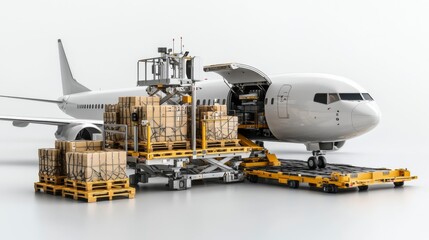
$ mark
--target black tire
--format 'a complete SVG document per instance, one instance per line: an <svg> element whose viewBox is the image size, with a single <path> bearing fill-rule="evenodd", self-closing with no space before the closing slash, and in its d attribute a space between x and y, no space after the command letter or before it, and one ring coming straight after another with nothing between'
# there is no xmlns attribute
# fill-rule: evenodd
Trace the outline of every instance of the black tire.
<svg viewBox="0 0 429 240"><path fill-rule="evenodd" d="M317 164L316 157L313 156L309 158L307 162L309 169L313 170L317 168Z"/></svg>
<svg viewBox="0 0 429 240"><path fill-rule="evenodd" d="M261 147L264 147L264 142L262 141L256 140L258 141L255 141L256 144Z"/></svg>
<svg viewBox="0 0 429 240"><path fill-rule="evenodd" d="M256 175L250 175L249 177L249 181L252 183L257 183L258 181L258 176Z"/></svg>
<svg viewBox="0 0 429 240"><path fill-rule="evenodd" d="M404 186L404 182L394 182L394 186L396 187L400 187Z"/></svg>
<svg viewBox="0 0 429 240"><path fill-rule="evenodd" d="M326 167L326 158L323 156L318 156L318 159L317 164L318 168L322 168L321 169Z"/></svg>
<svg viewBox="0 0 429 240"><path fill-rule="evenodd" d="M331 193L332 189L331 191L331 186L329 185L323 185L322 189L323 191L323 192L327 193Z"/></svg>
<svg viewBox="0 0 429 240"><path fill-rule="evenodd" d="M289 187L294 189L299 188L299 182L295 180L290 180L289 182L288 180L288 185Z"/></svg>
<svg viewBox="0 0 429 240"><path fill-rule="evenodd" d="M367 191L369 187L368 185L364 185L362 186L358 186L359 191Z"/></svg>
<svg viewBox="0 0 429 240"><path fill-rule="evenodd" d="M322 188L323 192L328 193L337 193L338 191L338 187L335 185L330 184L326 184L325 186L324 184Z"/></svg>

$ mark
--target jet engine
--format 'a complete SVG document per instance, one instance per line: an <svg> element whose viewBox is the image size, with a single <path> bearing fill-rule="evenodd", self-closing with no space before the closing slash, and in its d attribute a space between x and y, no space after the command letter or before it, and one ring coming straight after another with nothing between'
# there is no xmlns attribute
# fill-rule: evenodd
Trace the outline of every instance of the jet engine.
<svg viewBox="0 0 429 240"><path fill-rule="evenodd" d="M93 124L67 124L69 125L58 126L58 128L56 132L55 131L55 136L57 139L64 140L92 140L92 135L95 133L102 133L101 128Z"/></svg>

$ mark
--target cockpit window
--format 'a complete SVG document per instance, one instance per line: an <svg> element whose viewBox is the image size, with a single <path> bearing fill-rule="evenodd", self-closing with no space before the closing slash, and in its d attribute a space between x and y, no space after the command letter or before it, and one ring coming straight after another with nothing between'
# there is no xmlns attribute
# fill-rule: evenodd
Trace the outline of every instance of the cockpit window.
<svg viewBox="0 0 429 240"><path fill-rule="evenodd" d="M314 102L322 103L323 104L327 104L327 94L325 93L318 93L316 94L315 94L314 98Z"/></svg>
<svg viewBox="0 0 429 240"><path fill-rule="evenodd" d="M340 93L339 95L341 99L341 100L354 101L358 101L363 100L363 99L360 93Z"/></svg>
<svg viewBox="0 0 429 240"><path fill-rule="evenodd" d="M337 93L330 93L329 96L329 100L328 98L329 102L328 101L329 105L331 103L339 101L339 97Z"/></svg>
<svg viewBox="0 0 429 240"><path fill-rule="evenodd" d="M370 95L369 93L362 93L363 98L366 100L373 101L373 99Z"/></svg>

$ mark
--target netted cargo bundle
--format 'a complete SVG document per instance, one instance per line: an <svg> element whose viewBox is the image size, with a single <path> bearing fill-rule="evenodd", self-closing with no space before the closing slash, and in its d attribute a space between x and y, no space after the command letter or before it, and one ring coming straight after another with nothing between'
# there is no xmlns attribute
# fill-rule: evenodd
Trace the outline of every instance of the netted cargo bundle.
<svg viewBox="0 0 429 240"><path fill-rule="evenodd" d="M122 179L126 179L127 178L126 167L127 155L125 151L106 151L104 152L99 154L104 154L105 156L105 160L104 162L100 161L100 170L103 181Z"/></svg>
<svg viewBox="0 0 429 240"><path fill-rule="evenodd" d="M78 152L91 151L102 150L102 147L103 141L95 140L78 140L74 141L56 140L55 144L55 148L60 150L60 152L61 156L65 156L66 152Z"/></svg>
<svg viewBox="0 0 429 240"><path fill-rule="evenodd" d="M60 154L60 150L56 149L48 148L38 149L39 157L39 176L45 175L52 176L63 176L65 173L65 163L64 158L62 158Z"/></svg>
<svg viewBox="0 0 429 240"><path fill-rule="evenodd" d="M154 105L159 105L160 103L160 98L156 96L131 96L129 97L119 97L119 101L118 105L121 107L125 107L129 108L141 106Z"/></svg>
<svg viewBox="0 0 429 240"><path fill-rule="evenodd" d="M197 106L196 117L198 119L203 119L203 118L202 114L206 112L219 112L217 113L223 116L227 115L227 106L225 105L221 105L215 104L217 105L201 105ZM191 111L191 108L189 108L189 111Z"/></svg>
<svg viewBox="0 0 429 240"><path fill-rule="evenodd" d="M100 161L105 161L105 155L103 155L98 152L66 152L67 179L76 180L87 182L98 181L102 180L102 177L100 169Z"/></svg>
<svg viewBox="0 0 429 240"><path fill-rule="evenodd" d="M234 139L238 139L238 118L235 116L227 116L215 115L219 112L207 112L202 115L204 116L203 120L205 124L205 132L206 140L217 140Z"/></svg>
<svg viewBox="0 0 429 240"><path fill-rule="evenodd" d="M149 105L138 110L141 111L141 120L147 120L150 125L150 138L151 142L162 142L183 141L187 140L188 125L187 106L166 105L158 106L149 106ZM140 126L139 131L140 141L147 141L147 126Z"/></svg>
<svg viewBox="0 0 429 240"><path fill-rule="evenodd" d="M67 176L68 179L82 181L86 182L103 181L122 179L127 179L126 168L126 151L96 151L94 152L67 152L66 156Z"/></svg>

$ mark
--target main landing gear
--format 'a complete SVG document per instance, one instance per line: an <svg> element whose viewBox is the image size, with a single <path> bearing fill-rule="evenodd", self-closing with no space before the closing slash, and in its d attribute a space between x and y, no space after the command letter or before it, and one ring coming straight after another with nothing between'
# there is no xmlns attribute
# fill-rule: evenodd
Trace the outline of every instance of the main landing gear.
<svg viewBox="0 0 429 240"><path fill-rule="evenodd" d="M325 154L321 151L314 151L312 152L313 156L308 159L307 163L309 168L313 170L317 168L319 168L321 169L326 167L326 159L323 155Z"/></svg>

